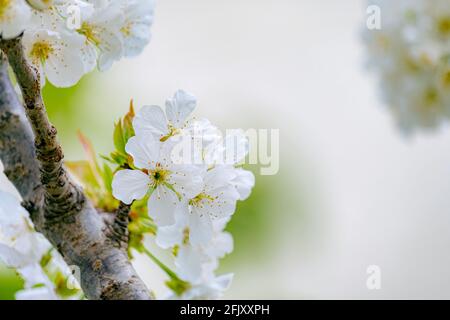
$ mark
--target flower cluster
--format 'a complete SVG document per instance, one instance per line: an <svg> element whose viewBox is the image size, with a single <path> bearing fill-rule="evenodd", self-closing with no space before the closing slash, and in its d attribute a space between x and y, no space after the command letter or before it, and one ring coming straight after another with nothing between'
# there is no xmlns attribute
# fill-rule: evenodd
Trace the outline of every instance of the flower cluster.
<svg viewBox="0 0 450 320"><path fill-rule="evenodd" d="M54 85L60 87L67 87L76 84L83 75L91 71L97 66L102 71L107 69L116 61L124 57L129 57L138 55L150 41L150 27L153 21L153 12L154 0L22 0L1 0L0 5L0 33L3 39L15 38L23 33L23 43L28 60L40 71L42 83L46 78Z"/></svg>
<svg viewBox="0 0 450 320"><path fill-rule="evenodd" d="M369 67L379 73L380 83L384 102L390 109L403 132L410 133L418 129L434 129L450 119L450 7L447 0L400 0L396 1L376 0L370 0L369 4L378 6L381 10L381 29L365 31L364 38L369 54L368 63Z"/></svg>
<svg viewBox="0 0 450 320"><path fill-rule="evenodd" d="M233 240L230 234L224 231L226 224L235 211L237 201L246 199L250 193L255 181L252 173L243 169L238 166L248 153L248 142L242 130L236 130L224 137L216 127L206 120L187 120L196 106L196 99L191 95L183 91L177 91L172 99L167 100L165 111L157 106L145 106L137 113L132 122L135 135L129 138L125 146L126 153L132 157L131 169L120 170L115 173L112 184L112 190L114 197L127 204L147 197L148 214L156 225L156 243L163 249L172 249L175 258L176 274L182 283L171 287L175 292L174 296L188 299L199 298L218 298L231 282L232 275L216 277L214 273L218 266L218 260L233 250Z"/></svg>
<svg viewBox="0 0 450 320"><path fill-rule="evenodd" d="M19 200L10 194L0 191L0 261L9 267L14 268L23 279L25 287L24 289L16 293L16 298L28 300L43 299L53 299L79 298L81 293L77 281L73 276L72 271L43 235L35 231L27 212L20 204Z"/></svg>

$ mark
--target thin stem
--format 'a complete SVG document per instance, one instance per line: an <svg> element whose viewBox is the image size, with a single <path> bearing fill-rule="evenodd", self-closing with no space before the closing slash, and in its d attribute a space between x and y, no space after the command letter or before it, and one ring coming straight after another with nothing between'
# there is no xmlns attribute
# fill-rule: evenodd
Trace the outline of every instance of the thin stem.
<svg viewBox="0 0 450 320"><path fill-rule="evenodd" d="M147 249L148 248L143 247L143 252L157 265L171 278L175 280L181 281L174 271L173 271L162 262Z"/></svg>

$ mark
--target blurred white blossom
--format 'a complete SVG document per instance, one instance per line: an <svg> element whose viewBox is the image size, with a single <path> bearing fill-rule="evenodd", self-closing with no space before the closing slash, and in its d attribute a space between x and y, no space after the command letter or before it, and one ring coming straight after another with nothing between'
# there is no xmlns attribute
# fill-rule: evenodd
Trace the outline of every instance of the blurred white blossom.
<svg viewBox="0 0 450 320"><path fill-rule="evenodd" d="M368 67L378 74L383 101L392 113L397 123L404 133L408 134L420 129L435 129L450 120L450 7L447 0L402 0L394 1L372 0L370 4L379 6L381 10L381 30L365 30L364 37L368 53Z"/></svg>
<svg viewBox="0 0 450 320"><path fill-rule="evenodd" d="M4 263L7 267L15 269L24 281L24 289L18 292L16 298L19 299L47 299L78 298L80 292L76 287L78 286L76 278L75 280L70 269L61 257L52 247L42 234L36 232L26 210L20 204L19 200L15 197L5 192L0 191L0 261ZM75 289L66 287L68 283L74 284Z"/></svg>

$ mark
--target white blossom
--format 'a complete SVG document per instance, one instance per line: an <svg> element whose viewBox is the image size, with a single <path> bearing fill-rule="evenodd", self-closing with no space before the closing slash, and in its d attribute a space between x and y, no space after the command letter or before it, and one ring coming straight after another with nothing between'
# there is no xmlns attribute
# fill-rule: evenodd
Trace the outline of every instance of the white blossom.
<svg viewBox="0 0 450 320"><path fill-rule="evenodd" d="M40 72L43 81L45 76L53 85L60 87L67 87L76 84L85 73L87 67L88 61L83 60L82 52L84 44L84 40L82 36L74 33L58 33L53 31L41 29L34 31L26 31L23 37L23 43L28 59Z"/></svg>
<svg viewBox="0 0 450 320"><path fill-rule="evenodd" d="M124 55L127 57L133 57L139 55L150 41L151 37L150 28L153 22L154 0L125 0L123 10L125 16L123 25L120 29L124 39Z"/></svg>
<svg viewBox="0 0 450 320"><path fill-rule="evenodd" d="M30 18L31 14L31 9L27 4L25 0L2 0L0 3L0 34L3 39L8 39L13 38L21 34L26 28Z"/></svg>
<svg viewBox="0 0 450 320"><path fill-rule="evenodd" d="M450 7L446 0L413 0L385 1L377 0L369 3L380 6L382 26L380 30L365 30L364 38L368 51L368 66L379 74L382 97L384 102L392 113L397 123L404 133L411 133L419 129L436 129L450 120L450 62L448 58L450 53Z"/></svg>
<svg viewBox="0 0 450 320"><path fill-rule="evenodd" d="M21 268L34 263L38 263L43 255L50 247L48 241L40 234L34 231L32 222L29 219L27 211L21 206L19 201L13 196L7 193L0 191L0 258L8 267Z"/></svg>
<svg viewBox="0 0 450 320"><path fill-rule="evenodd" d="M186 120L196 107L196 98L192 95L179 89L174 95L172 99L167 99L166 104L165 112L158 106L145 106L137 113L133 123L133 125L137 135L153 135L159 140L164 141L180 132L180 129L186 128Z"/></svg>
<svg viewBox="0 0 450 320"><path fill-rule="evenodd" d="M134 165L141 170L122 170L117 172L114 177L112 187L114 196L128 205L134 200L143 198L151 190L151 195L148 202L148 207L149 213L158 225L169 225L175 222L174 215L175 209L181 198L189 198L194 196L199 193L203 186L203 182L200 173L201 167L173 163L170 154L171 149L169 144L164 144L157 140L151 135L137 135L129 140L126 146L126 151L133 157Z"/></svg>
<svg viewBox="0 0 450 320"><path fill-rule="evenodd" d="M193 285L180 296L174 295L176 294L170 296L169 299L194 300L212 300L221 298L224 292L228 289L231 284L233 278L233 274L227 274L212 278L207 281L198 283Z"/></svg>
<svg viewBox="0 0 450 320"><path fill-rule="evenodd" d="M26 211L20 204L19 200L15 197L5 192L0 191L0 261L4 263L7 267L14 268L24 281L24 290L17 292L16 299L55 299L59 298L56 290L55 284L50 280L49 275L60 273L76 288L77 282L73 277L72 272L60 255L56 251L52 249L51 244L39 233L35 231ZM44 267L42 264L43 257L52 252Z"/></svg>

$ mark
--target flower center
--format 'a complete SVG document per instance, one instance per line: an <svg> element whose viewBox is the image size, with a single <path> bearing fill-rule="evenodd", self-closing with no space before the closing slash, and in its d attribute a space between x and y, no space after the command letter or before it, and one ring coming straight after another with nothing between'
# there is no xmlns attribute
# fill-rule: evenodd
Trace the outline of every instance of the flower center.
<svg viewBox="0 0 450 320"><path fill-rule="evenodd" d="M450 16L447 16L440 19L439 20L437 24L437 28L439 33L444 36L446 37L450 36Z"/></svg>
<svg viewBox="0 0 450 320"><path fill-rule="evenodd" d="M424 93L423 98L423 102L421 105L420 109L424 114L428 114L433 113L439 111L439 104L438 106L439 99L439 95L438 91L434 88L428 88Z"/></svg>
<svg viewBox="0 0 450 320"><path fill-rule="evenodd" d="M81 34L84 35L88 40L97 46L99 46L101 42L98 36L98 33L95 27L95 26L92 25L86 22L83 22L80 28L81 29L76 30Z"/></svg>
<svg viewBox="0 0 450 320"><path fill-rule="evenodd" d="M205 193L200 193L195 197L189 200L189 204L193 206L199 207L203 206L201 205L203 200L211 202L213 202L216 198L217 197L213 197Z"/></svg>
<svg viewBox="0 0 450 320"><path fill-rule="evenodd" d="M174 136L179 133L180 133L180 130L176 128L170 124L168 126L169 133L166 135L160 138L160 141L163 142L167 141L170 137Z"/></svg>
<svg viewBox="0 0 450 320"><path fill-rule="evenodd" d="M132 22L128 23L124 26L122 27L120 31L121 31L121 32L125 37L129 37L131 34L131 30L132 24L130 23Z"/></svg>
<svg viewBox="0 0 450 320"><path fill-rule="evenodd" d="M442 77L442 82L445 87L448 88L450 87L450 70L449 70L445 72Z"/></svg>
<svg viewBox="0 0 450 320"><path fill-rule="evenodd" d="M45 62L54 51L54 49L50 43L44 40L43 40L33 44L30 54L33 60L43 62Z"/></svg>
<svg viewBox="0 0 450 320"><path fill-rule="evenodd" d="M153 170L149 170L148 173L152 180L152 186L155 187L158 185L162 184L167 182L167 179L170 174L170 171L164 169L158 164L157 164L155 169Z"/></svg>

